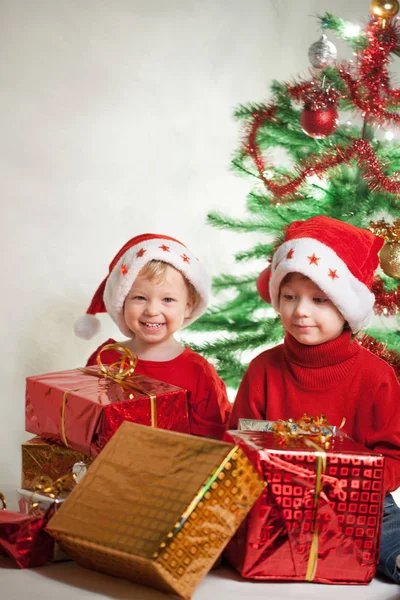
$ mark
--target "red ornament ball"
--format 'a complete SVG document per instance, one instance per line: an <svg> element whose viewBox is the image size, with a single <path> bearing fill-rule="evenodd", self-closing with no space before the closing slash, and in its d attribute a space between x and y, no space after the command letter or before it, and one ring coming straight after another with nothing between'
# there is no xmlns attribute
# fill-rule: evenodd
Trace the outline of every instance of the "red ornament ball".
<svg viewBox="0 0 400 600"><path fill-rule="evenodd" d="M339 123L338 112L335 106L329 104L320 108L313 110L306 105L303 110L300 117L300 124L304 133L313 138L322 139L334 133Z"/></svg>
<svg viewBox="0 0 400 600"><path fill-rule="evenodd" d="M269 284L271 277L271 266L269 266L262 271L257 280L257 289L258 293L262 299L266 302L270 304L271 303L271 299L269 291Z"/></svg>

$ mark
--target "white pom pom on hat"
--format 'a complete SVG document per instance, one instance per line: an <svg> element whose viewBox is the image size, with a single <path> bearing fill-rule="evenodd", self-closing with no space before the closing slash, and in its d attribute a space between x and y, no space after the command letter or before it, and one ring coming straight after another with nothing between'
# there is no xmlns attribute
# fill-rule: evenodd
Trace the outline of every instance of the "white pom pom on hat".
<svg viewBox="0 0 400 600"><path fill-rule="evenodd" d="M100 321L94 316L99 313L107 312L111 317L124 335L131 337L131 332L126 325L123 312L125 299L142 268L148 263L153 260L161 261L169 264L179 270L194 287L199 295L200 299L189 318L185 319L184 326L187 326L201 316L208 304L211 290L211 279L204 267L190 250L179 241L166 235L146 233L135 237L128 241L120 250L109 265L109 273L99 286L92 299L91 303L84 316L79 317L75 323L74 330L77 336L87 340L91 339L100 329Z"/></svg>
<svg viewBox="0 0 400 600"><path fill-rule="evenodd" d="M100 330L101 324L98 318L94 315L86 314L79 317L75 322L74 327L74 331L77 336L83 339L88 340L92 339Z"/></svg>

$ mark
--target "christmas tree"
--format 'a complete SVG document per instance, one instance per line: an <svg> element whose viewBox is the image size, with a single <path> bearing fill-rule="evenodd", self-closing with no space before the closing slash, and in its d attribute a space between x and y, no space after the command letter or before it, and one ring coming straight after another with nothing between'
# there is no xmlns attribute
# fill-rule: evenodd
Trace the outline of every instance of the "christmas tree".
<svg viewBox="0 0 400 600"><path fill-rule="evenodd" d="M309 48L310 78L287 83L273 82L269 103L241 105L234 116L244 122L244 138L232 161L232 169L255 182L247 198L247 215L242 221L214 212L207 215L211 225L233 231L259 233L259 239L253 247L234 256L237 263L249 265L244 275L222 274L212 281L218 303L191 327L194 331L214 333L212 341L196 345L195 349L214 361L221 376L230 387L237 387L246 367L246 355L278 343L284 336L278 316L260 297L267 282L266 273L254 268L254 259L264 259L266 268L275 248L282 239L284 230L291 222L322 214L370 229L387 240L380 254L381 266L372 290L376 298L374 323L359 341L390 363L400 377L400 336L398 315L400 311L400 221L400 145L394 141L391 129L400 123L400 90L391 86L388 67L392 55L400 56L400 33L397 14L399 7L397 1L372 0L370 19L364 30L329 14L319 17L323 31L331 31L351 45L355 59L349 62L336 61L336 48L324 35ZM274 164L273 151L284 150L289 160L286 166ZM218 294L230 297L218 302Z"/></svg>

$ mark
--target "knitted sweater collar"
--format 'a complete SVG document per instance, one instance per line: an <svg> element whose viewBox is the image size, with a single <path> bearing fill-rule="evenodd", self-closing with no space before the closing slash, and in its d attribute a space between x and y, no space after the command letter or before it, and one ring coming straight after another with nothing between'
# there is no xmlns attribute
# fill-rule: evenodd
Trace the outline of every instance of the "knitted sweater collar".
<svg viewBox="0 0 400 600"><path fill-rule="evenodd" d="M345 331L338 337L328 342L314 346L310 346L299 343L294 337L287 333L284 342L284 353L289 368L293 376L299 384L315 388L322 387L333 384L341 380L352 369L356 355L360 349L359 343L355 340L351 341L351 332Z"/></svg>

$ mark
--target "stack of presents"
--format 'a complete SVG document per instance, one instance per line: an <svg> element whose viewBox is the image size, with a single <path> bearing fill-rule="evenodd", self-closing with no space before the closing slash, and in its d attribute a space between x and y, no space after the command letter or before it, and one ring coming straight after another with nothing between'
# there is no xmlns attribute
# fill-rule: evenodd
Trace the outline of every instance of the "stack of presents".
<svg viewBox="0 0 400 600"><path fill-rule="evenodd" d="M39 566L53 560L72 559L80 565L188 598L222 553L229 563L245 578L257 580L306 581L340 584L367 584L374 575L378 557L383 504L383 457L362 447L318 417L305 417L297 422L241 421L240 430L227 432L223 442L189 435L187 406L185 390L135 374L126 356L118 365L94 367L28 377L26 393L26 430L37 436L22 445L22 485L18 491L20 511L0 510L0 552L11 557L21 567Z"/></svg>

